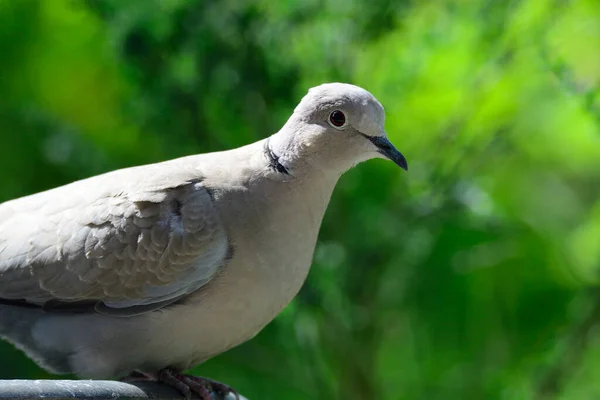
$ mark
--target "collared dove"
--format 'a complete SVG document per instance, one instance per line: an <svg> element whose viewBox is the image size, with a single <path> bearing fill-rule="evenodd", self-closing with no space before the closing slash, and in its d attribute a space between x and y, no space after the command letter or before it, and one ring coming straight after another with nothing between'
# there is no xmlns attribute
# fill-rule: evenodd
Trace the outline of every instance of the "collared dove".
<svg viewBox="0 0 600 400"><path fill-rule="evenodd" d="M0 334L52 373L73 373L86 378L126 377L155 379L174 385L188 396L193 392L208 399L207 388L219 386L205 378L182 375L183 371L252 338L282 310L298 292L309 270L321 222L338 177L358 163L373 158L387 158L407 170L406 158L388 141L384 128L384 108L367 90L349 84L331 83L311 88L281 130L264 140L232 150L186 157L160 163L118 170L33 195L0 204Z"/></svg>

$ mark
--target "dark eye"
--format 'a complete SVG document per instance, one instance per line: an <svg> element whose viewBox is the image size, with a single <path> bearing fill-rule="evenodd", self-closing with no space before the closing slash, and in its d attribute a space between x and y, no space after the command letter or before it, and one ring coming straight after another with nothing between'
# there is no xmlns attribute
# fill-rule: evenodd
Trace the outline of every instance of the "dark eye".
<svg viewBox="0 0 600 400"><path fill-rule="evenodd" d="M329 122L335 127L343 127L346 122L346 118L343 112L338 110L337 110L330 112L329 118Z"/></svg>

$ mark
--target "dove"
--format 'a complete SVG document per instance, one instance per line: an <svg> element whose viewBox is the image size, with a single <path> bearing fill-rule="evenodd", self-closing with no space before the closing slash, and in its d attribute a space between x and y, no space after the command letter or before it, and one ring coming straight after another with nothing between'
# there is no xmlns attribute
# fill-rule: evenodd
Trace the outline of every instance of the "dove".
<svg viewBox="0 0 600 400"><path fill-rule="evenodd" d="M188 399L192 394L208 400L210 390L235 392L231 388L207 378L183 374L187 370L254 337L296 296L307 276L324 214L339 176L357 164L373 158L388 159L407 171L407 159L391 144L384 129L385 109L371 93L355 85L331 82L309 89L280 131L260 141L232 150L183 157L165 162L117 170L0 204L0 335L48 371L94 379L155 380L177 387Z"/></svg>

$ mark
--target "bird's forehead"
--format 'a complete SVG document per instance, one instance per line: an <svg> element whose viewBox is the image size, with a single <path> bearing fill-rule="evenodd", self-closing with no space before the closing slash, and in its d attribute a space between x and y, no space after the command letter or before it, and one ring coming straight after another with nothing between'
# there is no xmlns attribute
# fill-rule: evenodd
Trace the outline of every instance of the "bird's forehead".
<svg viewBox="0 0 600 400"><path fill-rule="evenodd" d="M352 112L358 112L368 118L383 121L384 115L384 110L382 106L372 94L360 87L348 84L336 83L330 83L311 88L308 93L302 100L295 111L304 113L326 109L333 107L338 107L345 108Z"/></svg>

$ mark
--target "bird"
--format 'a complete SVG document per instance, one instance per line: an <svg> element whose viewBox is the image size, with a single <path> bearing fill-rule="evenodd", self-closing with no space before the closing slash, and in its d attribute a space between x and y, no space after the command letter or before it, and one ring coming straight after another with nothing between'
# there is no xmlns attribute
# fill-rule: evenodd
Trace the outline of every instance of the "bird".
<svg viewBox="0 0 600 400"><path fill-rule="evenodd" d="M230 150L181 157L173 160L116 170L0 204L0 336L18 348L43 368L55 374L72 374L89 379L155 380L175 387L188 398L193 395L209 400L209 390L237 393L225 384L183 372L253 338L297 295L309 272L321 223L336 184L342 174L361 162L375 158L387 159L408 171L407 159L389 140L384 128L385 112L380 102L367 90L348 83L324 83L309 89L279 131L254 143Z"/></svg>

